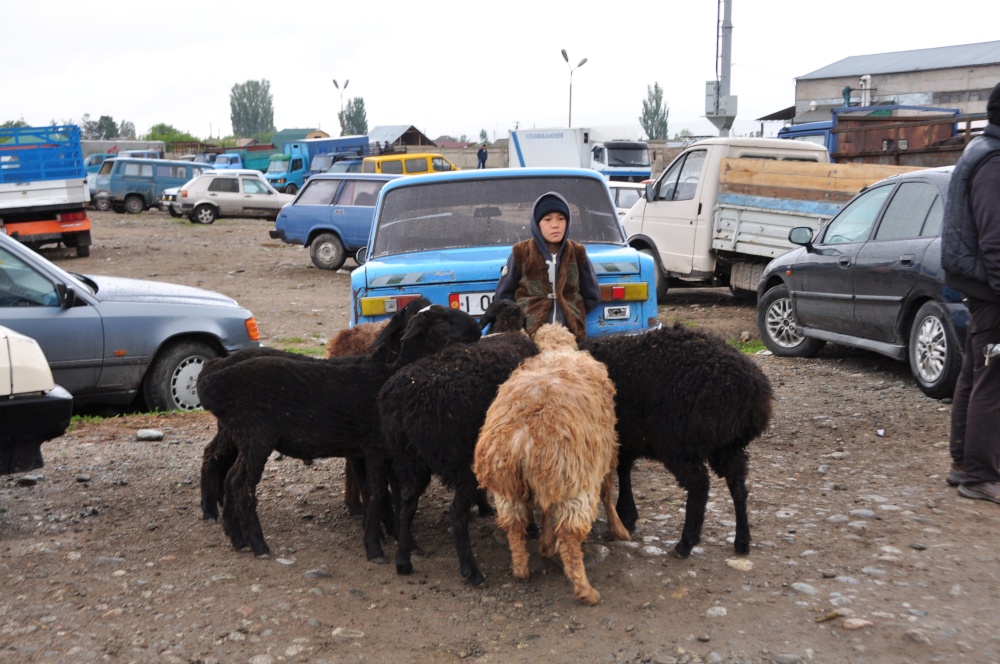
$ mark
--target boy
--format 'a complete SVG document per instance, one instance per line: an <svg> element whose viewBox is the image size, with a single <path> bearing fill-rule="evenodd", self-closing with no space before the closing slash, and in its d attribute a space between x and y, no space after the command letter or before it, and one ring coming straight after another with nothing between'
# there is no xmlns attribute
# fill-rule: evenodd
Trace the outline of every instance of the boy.
<svg viewBox="0 0 1000 664"><path fill-rule="evenodd" d="M528 331L532 336L538 328L550 321L564 324L579 340L586 336L586 314L600 303L600 292L595 271L583 245L567 239L571 217L568 202L556 192L547 192L535 201L532 214L532 238L516 243L502 271L494 298L515 301L526 313L528 321Z"/></svg>

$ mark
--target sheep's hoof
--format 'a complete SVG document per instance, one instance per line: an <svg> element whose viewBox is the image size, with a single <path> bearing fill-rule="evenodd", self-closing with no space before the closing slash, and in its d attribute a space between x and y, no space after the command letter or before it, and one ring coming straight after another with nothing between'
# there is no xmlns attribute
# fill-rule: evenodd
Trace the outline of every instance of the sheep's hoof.
<svg viewBox="0 0 1000 664"><path fill-rule="evenodd" d="M674 547L673 552L676 557L683 559L685 559L689 557L692 547L684 544L682 542L678 542L678 544Z"/></svg>
<svg viewBox="0 0 1000 664"><path fill-rule="evenodd" d="M403 564L397 563L396 565L397 575L408 575L412 574L413 568L412 563L408 562Z"/></svg>
<svg viewBox="0 0 1000 664"><path fill-rule="evenodd" d="M738 542L734 543L735 554L742 555L748 555L750 551L750 546L749 542Z"/></svg>
<svg viewBox="0 0 1000 664"><path fill-rule="evenodd" d="M476 587L480 586L485 580L484 575L477 569L467 574L463 573L466 580L471 586Z"/></svg>

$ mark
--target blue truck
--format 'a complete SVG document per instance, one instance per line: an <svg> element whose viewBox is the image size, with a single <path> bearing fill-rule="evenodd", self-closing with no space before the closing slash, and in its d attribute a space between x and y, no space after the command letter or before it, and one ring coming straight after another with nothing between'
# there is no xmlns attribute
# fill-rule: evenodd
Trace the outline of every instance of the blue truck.
<svg viewBox="0 0 1000 664"><path fill-rule="evenodd" d="M359 135L331 138L305 139L284 144L283 153L272 155L266 171L266 178L274 188L283 193L294 194L302 187L307 175L310 171L313 159L318 155L332 153L362 155L369 152L369 140L367 136Z"/></svg>
<svg viewBox="0 0 1000 664"><path fill-rule="evenodd" d="M8 235L33 248L47 244L60 243L76 249L77 256L89 257L91 242L91 222L84 207L90 200L79 129L75 124L43 127L22 127L0 128L0 233Z"/></svg>
<svg viewBox="0 0 1000 664"><path fill-rule="evenodd" d="M228 169L251 169L263 172L267 171L274 153L275 146L271 144L263 144L237 148L226 148L224 152L214 155L212 162L212 168L217 170Z"/></svg>

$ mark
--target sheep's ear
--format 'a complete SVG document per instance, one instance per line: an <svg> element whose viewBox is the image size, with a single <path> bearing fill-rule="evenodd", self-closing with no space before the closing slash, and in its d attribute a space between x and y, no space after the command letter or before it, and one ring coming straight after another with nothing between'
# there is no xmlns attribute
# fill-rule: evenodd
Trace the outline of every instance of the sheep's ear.
<svg viewBox="0 0 1000 664"><path fill-rule="evenodd" d="M401 341L405 341L418 336L425 334L432 325L433 310L428 310L412 317L406 323L405 329L402 334Z"/></svg>
<svg viewBox="0 0 1000 664"><path fill-rule="evenodd" d="M481 316L479 321L480 329L485 330L487 326L495 322L496 320L496 310L492 304Z"/></svg>

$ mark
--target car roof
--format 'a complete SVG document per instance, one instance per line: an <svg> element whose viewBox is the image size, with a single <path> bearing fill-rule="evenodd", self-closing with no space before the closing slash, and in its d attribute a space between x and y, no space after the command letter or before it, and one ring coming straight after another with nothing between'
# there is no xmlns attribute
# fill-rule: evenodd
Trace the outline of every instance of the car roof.
<svg viewBox="0 0 1000 664"><path fill-rule="evenodd" d="M555 178L576 177L597 180L605 184L608 183L599 172L591 169L553 167L547 168L538 167L534 168L512 168L476 169L420 174L402 177L386 184L382 192L387 192L400 187L420 186L425 184L452 181L503 179L519 179L551 177Z"/></svg>
<svg viewBox="0 0 1000 664"><path fill-rule="evenodd" d="M331 173L326 172L316 174L310 177L309 180L322 180L331 179L342 180L346 179L355 180L367 180L386 181L403 177L401 174L382 174L360 173L349 173L345 172L339 173Z"/></svg>
<svg viewBox="0 0 1000 664"><path fill-rule="evenodd" d="M204 175L229 175L233 176L244 175L264 175L261 171L253 169L208 169L201 174Z"/></svg>

